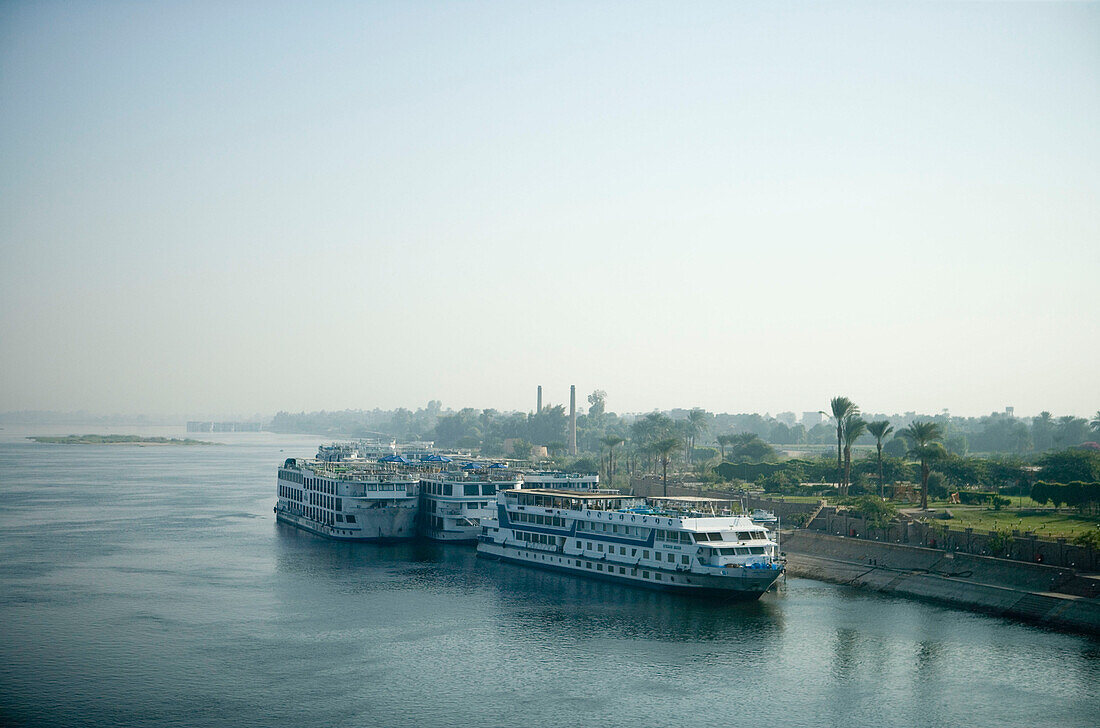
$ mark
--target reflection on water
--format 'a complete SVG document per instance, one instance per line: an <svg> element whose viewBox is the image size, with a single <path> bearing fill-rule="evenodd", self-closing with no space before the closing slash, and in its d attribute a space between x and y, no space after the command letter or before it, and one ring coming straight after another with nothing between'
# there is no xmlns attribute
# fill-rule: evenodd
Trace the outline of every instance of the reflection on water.
<svg viewBox="0 0 1100 728"><path fill-rule="evenodd" d="M740 717L767 725L1095 725L1100 681L1100 645L1098 641L796 578L757 602L722 604L476 558L473 547L420 543L382 545L331 543L273 521L274 466L288 453L308 454L317 444L307 439L259 435L233 439L218 449L37 447L5 436L0 445L0 722L33 724L462 726L489 725L714 726Z"/></svg>

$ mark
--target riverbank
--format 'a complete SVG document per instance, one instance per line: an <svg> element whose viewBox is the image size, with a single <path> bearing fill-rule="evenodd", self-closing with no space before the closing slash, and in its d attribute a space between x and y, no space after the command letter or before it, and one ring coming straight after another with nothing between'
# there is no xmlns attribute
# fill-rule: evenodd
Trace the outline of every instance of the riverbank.
<svg viewBox="0 0 1100 728"><path fill-rule="evenodd" d="M53 444L104 445L127 445L156 446L173 445L184 446L207 445L217 445L218 443L187 438L146 437L134 435L69 435L65 436L31 436L26 438L38 443Z"/></svg>
<svg viewBox="0 0 1100 728"><path fill-rule="evenodd" d="M1100 578L1080 574L1074 569L1021 562L900 544L885 543L802 530L783 533L782 547L787 556L789 574L886 593L912 597L1100 636Z"/></svg>

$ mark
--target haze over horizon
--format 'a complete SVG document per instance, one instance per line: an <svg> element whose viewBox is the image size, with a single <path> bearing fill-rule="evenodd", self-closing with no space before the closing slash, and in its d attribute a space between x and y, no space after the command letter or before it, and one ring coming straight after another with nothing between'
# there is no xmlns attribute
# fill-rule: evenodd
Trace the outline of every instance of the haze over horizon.
<svg viewBox="0 0 1100 728"><path fill-rule="evenodd" d="M0 7L0 409L144 413L238 413L443 406L531 411L537 383L552 404L602 388L617 413L700 406L712 411L773 413L827 408L829 397L846 394L870 412L985 414L1013 405L1017 414L1090 415L1100 409L1100 134L1100 3L843 3L341 4L12 3Z"/></svg>

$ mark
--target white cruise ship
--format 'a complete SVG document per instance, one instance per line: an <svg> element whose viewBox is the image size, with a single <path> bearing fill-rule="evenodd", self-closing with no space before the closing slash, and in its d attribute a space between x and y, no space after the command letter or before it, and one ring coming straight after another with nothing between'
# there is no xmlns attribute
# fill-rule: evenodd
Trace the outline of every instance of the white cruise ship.
<svg viewBox="0 0 1100 728"><path fill-rule="evenodd" d="M278 500L275 509L277 520L335 540L385 541L411 539L416 536L416 520L419 492L417 475L368 461L360 460L329 461L288 458L278 472Z"/></svg>
<svg viewBox="0 0 1100 728"><path fill-rule="evenodd" d="M593 491L599 489L599 476L594 474L565 473L558 471L523 472L523 487L534 489L558 489L576 491Z"/></svg>
<svg viewBox="0 0 1100 728"><path fill-rule="evenodd" d="M482 530L477 555L663 590L754 599L766 591L783 571L776 543L746 515L733 515L722 501L702 498L649 498L596 492L543 489L498 490L495 516L481 518Z"/></svg>
<svg viewBox="0 0 1100 728"><path fill-rule="evenodd" d="M495 513L497 493L501 490L518 488L520 484L519 475L501 464L486 466L468 463L459 469L420 474L421 494L421 533L430 540L475 543L482 532L481 520Z"/></svg>

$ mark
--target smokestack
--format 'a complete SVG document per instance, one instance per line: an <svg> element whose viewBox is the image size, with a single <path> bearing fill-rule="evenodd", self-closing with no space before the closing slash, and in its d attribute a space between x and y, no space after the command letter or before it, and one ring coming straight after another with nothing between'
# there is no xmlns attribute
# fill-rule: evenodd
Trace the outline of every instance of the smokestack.
<svg viewBox="0 0 1100 728"><path fill-rule="evenodd" d="M576 418L576 389L575 385L571 385L570 390L570 454L577 455L577 441Z"/></svg>
<svg viewBox="0 0 1100 728"><path fill-rule="evenodd" d="M540 384L537 389L537 405L536 414L541 413L542 405L542 387Z"/></svg>

